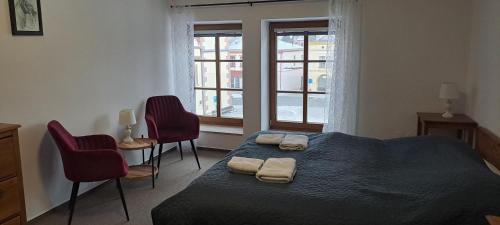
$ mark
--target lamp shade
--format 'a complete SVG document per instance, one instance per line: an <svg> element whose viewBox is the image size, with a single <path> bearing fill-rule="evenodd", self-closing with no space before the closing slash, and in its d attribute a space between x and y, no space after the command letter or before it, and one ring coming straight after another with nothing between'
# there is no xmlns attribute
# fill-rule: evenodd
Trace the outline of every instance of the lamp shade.
<svg viewBox="0 0 500 225"><path fill-rule="evenodd" d="M134 112L132 109L123 109L125 110L121 110L119 114L119 124L122 125L132 125L136 124L136 120Z"/></svg>
<svg viewBox="0 0 500 225"><path fill-rule="evenodd" d="M460 96L459 95L458 89L455 83L442 83L441 86L440 91L439 98L444 99L456 99Z"/></svg>

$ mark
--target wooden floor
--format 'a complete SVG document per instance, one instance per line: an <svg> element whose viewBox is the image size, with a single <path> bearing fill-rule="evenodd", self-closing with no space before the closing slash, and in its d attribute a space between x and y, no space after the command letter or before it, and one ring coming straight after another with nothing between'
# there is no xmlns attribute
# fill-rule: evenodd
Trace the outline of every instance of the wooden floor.
<svg viewBox="0 0 500 225"><path fill-rule="evenodd" d="M139 181L122 181L131 221L127 222L122 206L118 191L114 182L108 182L87 194L85 194L77 200L72 225L116 225L120 224L135 225L148 225L152 224L150 213L151 209L156 206L164 200L174 195L183 189L193 180L214 164L223 158L227 152L202 150L198 150L199 159L203 170L198 170L193 153L184 150L184 160L180 160L180 156L178 151L171 151L163 154L159 177L156 182L156 188L152 189L151 184L151 180ZM66 204L65 204L29 222L30 225L62 225L67 224L68 214L69 210ZM70 193L60 193L65 194L69 197Z"/></svg>

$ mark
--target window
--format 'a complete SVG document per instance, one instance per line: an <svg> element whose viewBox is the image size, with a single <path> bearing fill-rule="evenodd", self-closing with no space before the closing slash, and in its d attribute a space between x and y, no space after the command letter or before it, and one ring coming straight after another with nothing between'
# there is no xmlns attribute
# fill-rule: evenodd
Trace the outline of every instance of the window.
<svg viewBox="0 0 500 225"><path fill-rule="evenodd" d="M242 126L243 122L243 94L242 43L241 24L208 24L204 25L195 25L194 51L195 65L195 88L196 113L199 117L201 123L234 126Z"/></svg>
<svg viewBox="0 0 500 225"><path fill-rule="evenodd" d="M328 21L283 22L270 23L270 65L270 127L273 129L278 129L312 131L320 131L325 121L325 114L324 107L325 103L326 69L326 62L328 35Z"/></svg>
<svg viewBox="0 0 500 225"><path fill-rule="evenodd" d="M326 68L326 56L319 56L319 59L322 61L319 63L319 67L322 68Z"/></svg>

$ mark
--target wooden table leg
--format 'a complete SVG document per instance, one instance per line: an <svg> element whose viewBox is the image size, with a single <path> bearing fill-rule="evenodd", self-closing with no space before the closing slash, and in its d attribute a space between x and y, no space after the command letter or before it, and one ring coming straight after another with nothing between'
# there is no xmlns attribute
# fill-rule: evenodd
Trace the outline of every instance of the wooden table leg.
<svg viewBox="0 0 500 225"><path fill-rule="evenodd" d="M464 134L467 134L467 130L458 129L456 134L458 139L466 141L464 137Z"/></svg>
<svg viewBox="0 0 500 225"><path fill-rule="evenodd" d="M420 118L418 118L417 121L417 136L421 136L422 134L422 128L420 120Z"/></svg>
<svg viewBox="0 0 500 225"><path fill-rule="evenodd" d="M429 130L428 126L425 125L427 124L423 124L421 125L422 127L422 131L423 129L422 134L424 135L428 135L429 134Z"/></svg>
<svg viewBox="0 0 500 225"><path fill-rule="evenodd" d="M468 129L467 132L467 143L469 143L474 149L474 142L476 131L476 129L474 128L470 129Z"/></svg>

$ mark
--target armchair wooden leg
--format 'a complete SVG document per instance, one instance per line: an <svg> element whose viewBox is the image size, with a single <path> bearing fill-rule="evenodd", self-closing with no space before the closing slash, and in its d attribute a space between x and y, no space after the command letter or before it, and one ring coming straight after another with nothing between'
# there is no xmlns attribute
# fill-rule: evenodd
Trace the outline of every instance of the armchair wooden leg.
<svg viewBox="0 0 500 225"><path fill-rule="evenodd" d="M129 216L127 207L125 199L123 192L122 186L121 185L120 178L117 178L116 181L117 187L119 191L123 207L126 215L127 221L129 221Z"/></svg>
<svg viewBox="0 0 500 225"><path fill-rule="evenodd" d="M178 143L179 147L180 154L181 158L182 161L183 159L183 153L182 146L182 142L179 141Z"/></svg>
<svg viewBox="0 0 500 225"><path fill-rule="evenodd" d="M73 182L73 185L70 200L69 205L70 213L69 217L68 224L69 225L71 224L73 215L74 209L76 202L79 186L80 182Z"/></svg>
<svg viewBox="0 0 500 225"><path fill-rule="evenodd" d="M190 143L194 154L196 159L197 164L199 169L201 169L201 168L198 157L196 148L194 144L193 140L190 140Z"/></svg>
<svg viewBox="0 0 500 225"><path fill-rule="evenodd" d="M158 172L156 176L158 178L160 170L160 165L162 153L163 147L163 143L161 143L159 149L158 159L157 166Z"/></svg>

